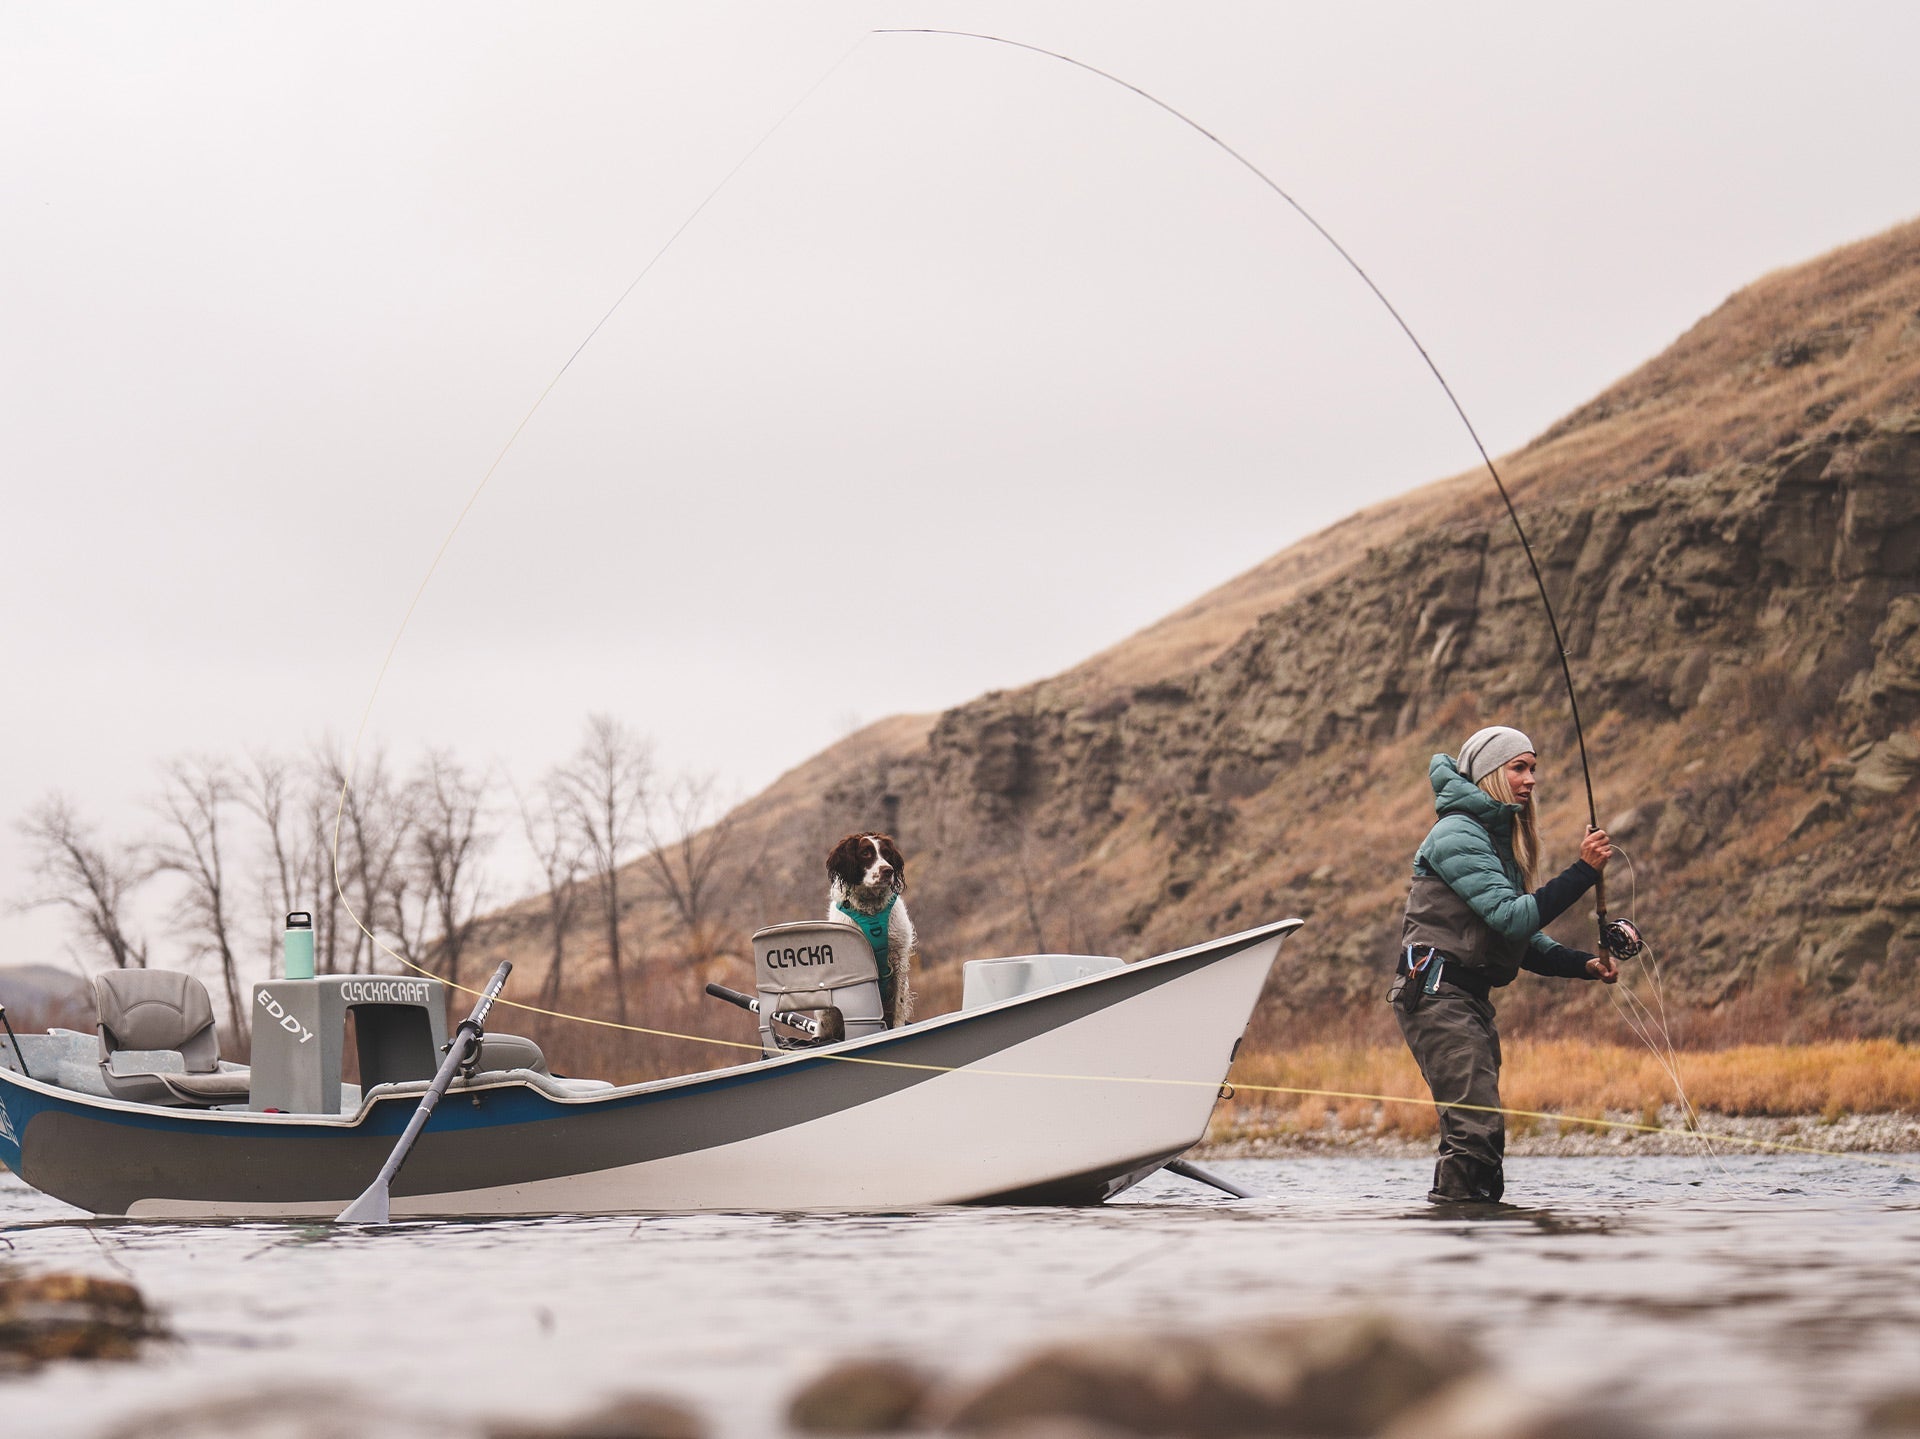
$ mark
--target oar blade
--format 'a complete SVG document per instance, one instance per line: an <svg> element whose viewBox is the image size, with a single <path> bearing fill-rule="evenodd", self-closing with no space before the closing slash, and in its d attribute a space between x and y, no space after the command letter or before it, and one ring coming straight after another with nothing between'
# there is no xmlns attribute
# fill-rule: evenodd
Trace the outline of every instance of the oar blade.
<svg viewBox="0 0 1920 1439"><path fill-rule="evenodd" d="M387 1180L384 1174L337 1216L335 1222L346 1224L385 1224L389 1222L389 1189Z"/></svg>
<svg viewBox="0 0 1920 1439"><path fill-rule="evenodd" d="M335 1223L386 1224L389 1220L389 1192L392 1183L443 1094L484 1033L484 1020L513 968L510 961L502 961L468 1019L462 1022L446 1049L446 1053L419 1104L371 1186L336 1218Z"/></svg>

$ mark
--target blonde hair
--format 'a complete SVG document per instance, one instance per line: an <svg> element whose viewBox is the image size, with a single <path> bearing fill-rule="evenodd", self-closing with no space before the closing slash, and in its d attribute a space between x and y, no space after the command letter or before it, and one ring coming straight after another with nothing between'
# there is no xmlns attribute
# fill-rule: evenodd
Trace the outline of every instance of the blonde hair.
<svg viewBox="0 0 1920 1439"><path fill-rule="evenodd" d="M1515 799L1503 765L1478 781L1478 787L1498 802L1509 805L1520 804L1519 810L1513 817L1513 848L1523 891L1534 890L1540 850L1534 806L1531 795L1524 804Z"/></svg>

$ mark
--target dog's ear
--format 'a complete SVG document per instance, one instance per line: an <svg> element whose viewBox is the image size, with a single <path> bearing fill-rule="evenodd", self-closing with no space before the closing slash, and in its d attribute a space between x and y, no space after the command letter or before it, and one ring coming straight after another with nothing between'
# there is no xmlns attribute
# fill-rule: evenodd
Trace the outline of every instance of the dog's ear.
<svg viewBox="0 0 1920 1439"><path fill-rule="evenodd" d="M903 893L906 886L905 871L905 860L899 848L889 835L876 835L874 839L880 857L892 867L891 886L896 893Z"/></svg>
<svg viewBox="0 0 1920 1439"><path fill-rule="evenodd" d="M861 841L864 836L856 833L846 836L835 846L826 859L826 869L830 878L838 878L850 888L857 885L865 872L859 853Z"/></svg>

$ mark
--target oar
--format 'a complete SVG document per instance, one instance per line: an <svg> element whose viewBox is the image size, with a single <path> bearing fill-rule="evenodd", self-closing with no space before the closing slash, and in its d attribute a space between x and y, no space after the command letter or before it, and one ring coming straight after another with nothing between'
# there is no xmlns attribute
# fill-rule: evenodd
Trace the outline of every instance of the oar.
<svg viewBox="0 0 1920 1439"><path fill-rule="evenodd" d="M510 974L512 962L502 961L469 1017L461 1022L447 1048L446 1055L413 1116L373 1183L334 1222L383 1224L389 1221L389 1189L417 1138L454 1077L483 1037L486 1015Z"/></svg>
<svg viewBox="0 0 1920 1439"><path fill-rule="evenodd" d="M17 1037L13 1030L4 1005L0 1005L0 1024L4 1024L6 1033L12 1044L13 1049L19 1062L22 1074L29 1078L32 1077Z"/></svg>
<svg viewBox="0 0 1920 1439"><path fill-rule="evenodd" d="M1237 1199L1245 1199L1257 1197L1251 1192L1185 1159L1176 1159L1163 1166L1168 1172L1215 1188Z"/></svg>
<svg viewBox="0 0 1920 1439"><path fill-rule="evenodd" d="M837 1010L828 1010L826 1019L816 1019L797 1012L775 1011L772 1017L776 1021L789 1026L817 1041L831 1043L840 1041L845 1038L844 1019ZM759 999L716 983L710 983L705 986L706 993L757 1015L761 1012Z"/></svg>

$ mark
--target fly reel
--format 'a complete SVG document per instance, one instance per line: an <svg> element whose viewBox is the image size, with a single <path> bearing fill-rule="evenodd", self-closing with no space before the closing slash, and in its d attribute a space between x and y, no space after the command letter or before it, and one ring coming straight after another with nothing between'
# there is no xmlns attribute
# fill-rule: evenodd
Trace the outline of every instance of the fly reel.
<svg viewBox="0 0 1920 1439"><path fill-rule="evenodd" d="M1600 929L1599 944L1615 961L1624 962L1638 956L1647 947L1644 937L1631 920L1615 918L1603 921Z"/></svg>

